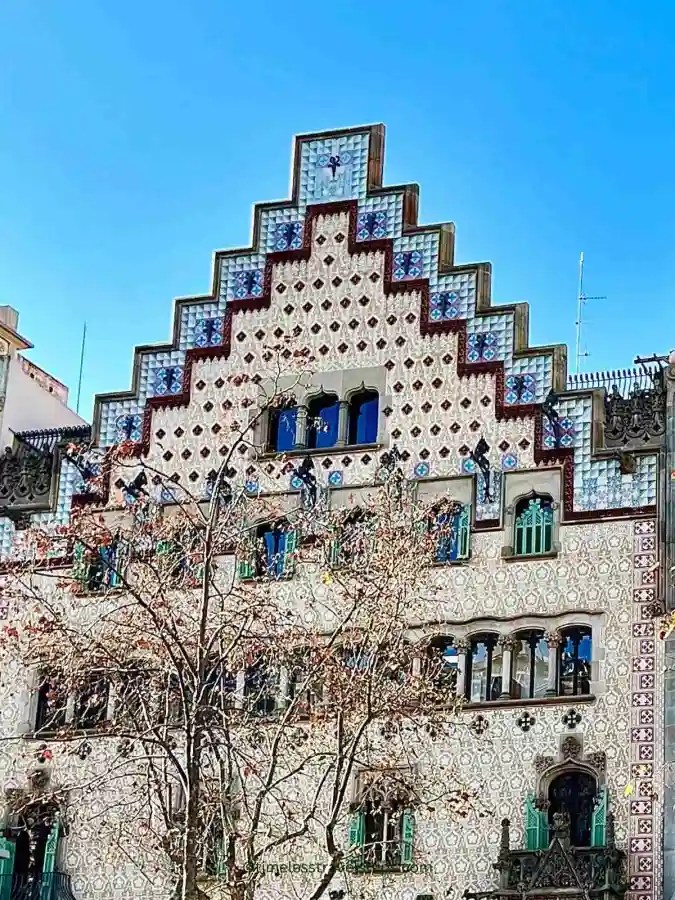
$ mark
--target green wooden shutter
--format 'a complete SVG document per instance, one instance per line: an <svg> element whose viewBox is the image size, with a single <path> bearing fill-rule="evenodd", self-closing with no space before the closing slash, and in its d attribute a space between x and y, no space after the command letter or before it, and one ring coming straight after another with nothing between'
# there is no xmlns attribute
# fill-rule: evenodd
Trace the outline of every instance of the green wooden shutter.
<svg viewBox="0 0 675 900"><path fill-rule="evenodd" d="M254 547L247 541L243 548L244 557L237 560L237 573L240 580L248 580L256 576Z"/></svg>
<svg viewBox="0 0 675 900"><path fill-rule="evenodd" d="M55 882L53 874L56 866L56 858L60 833L60 823L57 819L53 824L46 841L42 875L42 883L40 895L40 900L52 900L53 890Z"/></svg>
<svg viewBox="0 0 675 900"><path fill-rule="evenodd" d="M223 844L221 843L216 852L215 869L215 875L218 877L223 877L227 876L227 860Z"/></svg>
<svg viewBox="0 0 675 900"><path fill-rule="evenodd" d="M365 834L365 814L362 810L354 814L350 822L349 835L349 846L350 852L348 861L351 867L357 868L363 864L364 856Z"/></svg>
<svg viewBox="0 0 675 900"><path fill-rule="evenodd" d="M411 865L413 860L414 824L414 817L411 810L407 809L403 812L401 827L401 865Z"/></svg>
<svg viewBox="0 0 675 900"><path fill-rule="evenodd" d="M16 846L14 842L6 838L0 837L0 851L3 851L3 858L0 858L0 900L10 900L12 888L12 879L14 867L14 859ZM4 857L5 852L8 856Z"/></svg>
<svg viewBox="0 0 675 900"><path fill-rule="evenodd" d="M79 541L75 543L73 551L73 564L72 575L73 579L81 584L85 584L87 579L88 569L88 565L86 561L86 547Z"/></svg>
<svg viewBox="0 0 675 900"><path fill-rule="evenodd" d="M298 531L293 529L286 532L285 537L284 553L283 556L281 574L286 577L292 576L295 564L295 557L294 555L298 545Z"/></svg>
<svg viewBox="0 0 675 900"><path fill-rule="evenodd" d="M591 847L604 847L606 843L606 825L607 803L607 788L603 788L596 803L592 816L591 843Z"/></svg>
<svg viewBox="0 0 675 900"><path fill-rule="evenodd" d="M537 850L546 849L548 845L548 824L545 812L537 809L533 795L528 795L526 801L525 814L526 850Z"/></svg>
<svg viewBox="0 0 675 900"><path fill-rule="evenodd" d="M338 567L340 563L340 542L339 537L335 537L330 542L327 549L327 558L328 564L334 567Z"/></svg>

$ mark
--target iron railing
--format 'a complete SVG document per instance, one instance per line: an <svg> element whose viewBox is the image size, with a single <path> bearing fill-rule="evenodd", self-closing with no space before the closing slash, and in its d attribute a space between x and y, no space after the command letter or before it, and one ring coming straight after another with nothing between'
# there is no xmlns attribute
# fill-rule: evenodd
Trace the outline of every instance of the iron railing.
<svg viewBox="0 0 675 900"><path fill-rule="evenodd" d="M72 891L70 875L59 872L54 872L47 874L19 873L7 875L0 875L0 897L4 900L76 900Z"/></svg>

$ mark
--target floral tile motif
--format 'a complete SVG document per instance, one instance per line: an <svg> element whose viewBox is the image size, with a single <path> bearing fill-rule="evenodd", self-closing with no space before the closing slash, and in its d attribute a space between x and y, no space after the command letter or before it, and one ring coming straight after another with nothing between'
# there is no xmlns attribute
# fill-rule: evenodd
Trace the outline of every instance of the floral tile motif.
<svg viewBox="0 0 675 900"><path fill-rule="evenodd" d="M263 291L263 271L259 269L237 272L234 276L234 287L233 294L236 299L244 299L260 297Z"/></svg>
<svg viewBox="0 0 675 900"><path fill-rule="evenodd" d="M518 462L516 454L512 453L504 453L501 458L501 466L502 470L508 471L513 470L517 468Z"/></svg>
<svg viewBox="0 0 675 900"><path fill-rule="evenodd" d="M371 211L359 213L357 218L356 235L358 241L383 239L387 236L387 217L385 211Z"/></svg>
<svg viewBox="0 0 675 900"><path fill-rule="evenodd" d="M156 396L162 396L180 393L182 388L183 370L181 366L167 366L158 368L154 377L154 387Z"/></svg>
<svg viewBox="0 0 675 900"><path fill-rule="evenodd" d="M418 279L422 277L423 271L423 255L421 251L417 250L403 251L394 254L393 267L393 278L397 281Z"/></svg>
<svg viewBox="0 0 675 900"><path fill-rule="evenodd" d="M445 291L438 293L432 294L430 298L430 319L433 321L439 321L457 319L460 315L459 305L460 297L458 293L453 291Z"/></svg>
<svg viewBox="0 0 675 900"><path fill-rule="evenodd" d="M525 374L509 375L505 380L505 403L509 405L522 404L530 404L535 402L536 394L536 380L534 375L525 372Z"/></svg>
<svg viewBox="0 0 675 900"><path fill-rule="evenodd" d="M575 441L576 429L574 421L568 417L558 419L558 448L570 448L574 446ZM548 449L556 449L555 432L550 422L544 417L542 441L544 447Z"/></svg>
<svg viewBox="0 0 675 900"><path fill-rule="evenodd" d="M479 333L469 334L467 340L467 361L474 363L480 361L491 361L496 359L498 336L491 332Z"/></svg>
<svg viewBox="0 0 675 900"><path fill-rule="evenodd" d="M329 473L328 479L328 484L332 487L337 487L342 486L344 478L342 470L334 470Z"/></svg>
<svg viewBox="0 0 675 900"><path fill-rule="evenodd" d="M428 476L430 472L430 465L426 462L419 462L414 469L414 476L418 478L424 478Z"/></svg>
<svg viewBox="0 0 675 900"><path fill-rule="evenodd" d="M141 440L142 430L142 418L140 414L130 414L119 416L116 420L116 438L117 442L129 441L138 442Z"/></svg>
<svg viewBox="0 0 675 900"><path fill-rule="evenodd" d="M294 250L302 247L303 239L304 226L301 221L282 223L276 226L275 233L274 250L279 251Z"/></svg>
<svg viewBox="0 0 675 900"><path fill-rule="evenodd" d="M215 318L206 318L197 321L196 328L195 345L201 348L221 345L223 337L223 317L217 317Z"/></svg>

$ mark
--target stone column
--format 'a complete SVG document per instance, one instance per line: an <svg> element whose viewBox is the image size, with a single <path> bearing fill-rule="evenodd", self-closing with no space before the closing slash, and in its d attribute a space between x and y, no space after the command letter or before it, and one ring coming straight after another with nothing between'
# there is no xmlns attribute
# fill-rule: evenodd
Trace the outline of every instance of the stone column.
<svg viewBox="0 0 675 900"><path fill-rule="evenodd" d="M510 699L512 659L512 653L515 647L515 641L513 637L509 636L500 636L497 643L502 649L502 690L498 699Z"/></svg>
<svg viewBox="0 0 675 900"><path fill-rule="evenodd" d="M422 657L417 656L412 659L412 675L415 677L420 677L422 673Z"/></svg>
<svg viewBox="0 0 675 900"><path fill-rule="evenodd" d="M278 695L278 706L287 706L289 702L289 670L287 666L281 666L279 672Z"/></svg>
<svg viewBox="0 0 675 900"><path fill-rule="evenodd" d="M458 652L458 664L456 688L456 694L459 699L466 695L466 688L467 655L470 649L470 645L468 641L464 640L458 640L455 645Z"/></svg>
<svg viewBox="0 0 675 900"><path fill-rule="evenodd" d="M349 405L348 401L339 401L338 435L335 447L341 447L348 445L349 429Z"/></svg>
<svg viewBox="0 0 675 900"><path fill-rule="evenodd" d="M546 692L546 696L557 696L558 692L557 675L558 677L558 667L559 649L563 642L563 637L557 632L547 632L544 636L549 648L548 671L548 683Z"/></svg>
<svg viewBox="0 0 675 900"><path fill-rule="evenodd" d="M307 442L307 430L308 408L305 406L298 406L296 422L296 429L294 449L299 450L306 448Z"/></svg>

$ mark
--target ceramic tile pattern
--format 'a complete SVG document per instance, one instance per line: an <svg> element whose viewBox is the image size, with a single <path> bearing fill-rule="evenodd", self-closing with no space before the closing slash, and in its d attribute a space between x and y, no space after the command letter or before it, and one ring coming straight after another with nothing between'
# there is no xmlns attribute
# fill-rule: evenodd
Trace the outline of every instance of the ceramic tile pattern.
<svg viewBox="0 0 675 900"><path fill-rule="evenodd" d="M384 372L385 438L403 453L404 472L417 479L469 474L476 478L474 520L492 530L473 532L470 564L435 571L443 586L444 618L481 625L497 619L506 631L524 622L573 622L592 615L601 616L603 644L597 648L597 699L582 706L576 731L584 737L584 752L604 750L619 845L629 853L631 900L658 900L660 847L658 784L661 748L661 646L655 639L651 605L658 601L656 523L639 509L656 503L657 456L638 456L635 475L621 475L617 459L595 459L592 450L592 408L589 394L568 395L559 405L564 441L574 460L573 510L589 513L634 507L637 518L566 524L560 528L561 551L556 558L526 562L504 562L503 489L510 474L535 470L539 451L551 448L552 435L545 425L537 433L533 416L500 417L497 411L543 401L551 387L553 368L550 349L520 357L515 353L513 308L476 309L479 283L474 269L438 273L439 232L404 233L402 190L367 192L368 130L301 142L293 204L266 208L259 212L259 247L219 257L215 295L179 306L176 344L139 353L132 397L99 399L100 446L138 436L147 400L161 390L171 394L189 349L214 347L222 339L227 304L235 300L258 306L232 316L230 356L196 359L191 367L189 404L153 409L147 462L207 495L209 473L227 451L230 429L251 389L241 376L264 372L263 346L293 332L325 371L374 367ZM500 818L511 818L513 846L524 845L523 798L536 788L535 755L555 755L566 726L562 719L566 705L530 708L536 723L525 733L516 722L523 709L486 709L489 741L481 745L465 735L460 742L439 743L435 751L470 782L480 786L492 810L488 817L459 825L442 812L418 812L415 859L432 866L432 874L346 882L347 900L360 896L412 900L420 893L459 898L464 890L494 889ZM154 887L106 847L91 853L92 828L75 819L64 854L80 900L140 900L167 896L159 877ZM315 458L315 472L321 486L355 486L374 480L380 451L329 448ZM353 201L356 221L343 206L325 210L313 221L311 255L267 265L267 253L304 241L308 206ZM2 733L14 733L27 700L18 678L0 686ZM346 238L353 226L353 240L365 250L370 240L392 239L391 262L412 285L408 291L387 292L386 253L381 247L352 255ZM64 466L55 521L65 521L77 477ZM481 438L487 441L491 476L490 496L471 456ZM282 463L265 461L265 478L286 490L290 476ZM5 779L18 768L14 748L0 743L0 778ZM265 900L296 896L283 879L266 885ZM0 524L0 547L6 557L13 547L14 527L4 518ZM442 333L424 334L422 316L453 327ZM268 272L270 306L257 305ZM241 483L252 480L245 461L237 464ZM419 278L428 281L429 303L425 308ZM503 364L502 381L486 365ZM103 753L86 765L106 766Z"/></svg>

